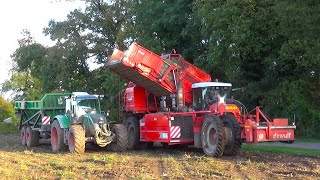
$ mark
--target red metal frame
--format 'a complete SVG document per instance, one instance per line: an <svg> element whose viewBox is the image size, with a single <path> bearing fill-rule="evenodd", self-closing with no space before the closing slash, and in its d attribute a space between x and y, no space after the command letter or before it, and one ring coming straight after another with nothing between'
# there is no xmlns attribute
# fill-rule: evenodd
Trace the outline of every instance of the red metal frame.
<svg viewBox="0 0 320 180"><path fill-rule="evenodd" d="M290 126L288 123L288 119L282 118L283 119L276 118L272 121L263 113L259 107L256 107L255 111L255 115L250 115L246 116L244 133L241 134L245 136L247 144L248 143L256 143L266 141L290 141L294 140L294 129L297 128L293 125ZM261 123L261 117L264 121L262 125Z"/></svg>

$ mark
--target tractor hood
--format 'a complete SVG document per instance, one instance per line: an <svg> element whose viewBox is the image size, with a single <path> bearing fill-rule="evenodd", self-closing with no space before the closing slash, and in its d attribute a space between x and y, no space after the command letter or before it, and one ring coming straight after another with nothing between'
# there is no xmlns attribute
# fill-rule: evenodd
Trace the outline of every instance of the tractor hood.
<svg viewBox="0 0 320 180"><path fill-rule="evenodd" d="M87 114L80 116L78 120L79 123L83 123L86 124L85 120L86 122L86 120L90 122L90 121L94 124L105 124L106 122L106 117L100 114Z"/></svg>

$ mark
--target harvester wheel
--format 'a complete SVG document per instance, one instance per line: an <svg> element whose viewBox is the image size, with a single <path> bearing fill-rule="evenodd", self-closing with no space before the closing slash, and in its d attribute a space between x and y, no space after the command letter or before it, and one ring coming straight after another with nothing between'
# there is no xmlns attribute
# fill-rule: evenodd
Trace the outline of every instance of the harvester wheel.
<svg viewBox="0 0 320 180"><path fill-rule="evenodd" d="M130 117L128 120L128 128L127 126L128 134L128 149L134 150L132 149L138 149L140 146L140 133L139 120L133 117Z"/></svg>
<svg viewBox="0 0 320 180"><path fill-rule="evenodd" d="M234 116L230 114L227 114L222 118L223 120L225 135L225 144L224 155L229 156L234 156L239 155L241 147L241 128L239 124Z"/></svg>
<svg viewBox="0 0 320 180"><path fill-rule="evenodd" d="M223 155L224 147L224 136L223 125L222 121L218 116L214 115L212 116L207 116L204 121L202 125L201 132L201 141L203 150L205 154L209 156L220 157Z"/></svg>
<svg viewBox="0 0 320 180"><path fill-rule="evenodd" d="M68 136L68 141L69 151L73 153L83 154L85 150L85 132L82 126L80 125L71 125L69 129Z"/></svg>
<svg viewBox="0 0 320 180"><path fill-rule="evenodd" d="M20 138L21 136L21 144L24 146L26 146L26 126L23 126L21 129Z"/></svg>
<svg viewBox="0 0 320 180"><path fill-rule="evenodd" d="M27 126L26 129L26 143L27 147L31 147L38 146L39 144L40 136L39 132L35 131L32 130L31 126Z"/></svg>
<svg viewBox="0 0 320 180"><path fill-rule="evenodd" d="M58 120L54 120L51 127L51 141L52 151L55 152L65 151L67 148L67 147L64 143L64 129L60 127Z"/></svg>
<svg viewBox="0 0 320 180"><path fill-rule="evenodd" d="M112 151L118 152L127 150L128 148L128 135L126 127L122 124L113 124L111 128L112 133L115 135L114 141L108 145Z"/></svg>

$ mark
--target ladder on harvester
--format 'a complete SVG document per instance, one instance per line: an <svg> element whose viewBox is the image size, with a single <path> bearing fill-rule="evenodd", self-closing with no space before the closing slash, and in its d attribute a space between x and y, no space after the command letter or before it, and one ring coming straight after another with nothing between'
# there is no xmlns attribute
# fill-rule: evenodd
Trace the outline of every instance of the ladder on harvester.
<svg viewBox="0 0 320 180"><path fill-rule="evenodd" d="M124 113L125 109L124 104L125 99L124 95L125 89L124 89L120 91L118 95L118 101L119 105L118 112L118 117L119 121L122 121L123 123L125 116L124 118Z"/></svg>

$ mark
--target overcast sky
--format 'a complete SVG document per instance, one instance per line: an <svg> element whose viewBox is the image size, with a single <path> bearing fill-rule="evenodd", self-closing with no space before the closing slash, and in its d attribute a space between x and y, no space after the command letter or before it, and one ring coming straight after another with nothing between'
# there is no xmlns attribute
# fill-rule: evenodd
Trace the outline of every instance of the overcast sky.
<svg viewBox="0 0 320 180"><path fill-rule="evenodd" d="M74 2L64 2L64 0L59 1L60 0L5 0L0 2L0 21L1 25L0 32L0 84L10 77L8 77L9 69L11 68L10 63L11 60L10 55L18 48L18 44L17 40L22 38L21 31L22 33L22 29L26 29L30 30L32 35L36 41L46 46L50 46L54 44L48 39L50 38L45 36L42 32L44 27L46 27L50 19L55 19L60 21L65 19L67 14L74 9L81 7L84 10L84 2L79 0L75 0Z"/></svg>

